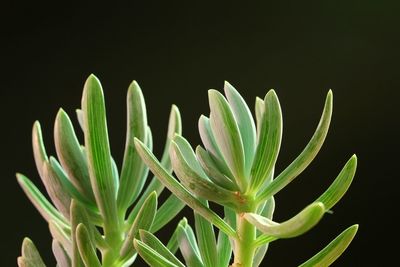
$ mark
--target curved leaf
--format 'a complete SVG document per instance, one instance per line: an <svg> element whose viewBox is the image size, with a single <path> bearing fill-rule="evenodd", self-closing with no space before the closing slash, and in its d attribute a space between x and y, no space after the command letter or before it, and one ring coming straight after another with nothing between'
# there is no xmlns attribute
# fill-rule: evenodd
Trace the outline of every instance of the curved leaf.
<svg viewBox="0 0 400 267"><path fill-rule="evenodd" d="M344 252L351 242L356 234L358 229L358 225L357 224L350 227L345 230L331 242L322 250L310 259L304 263L299 266L300 267L325 266L329 266Z"/></svg>
<svg viewBox="0 0 400 267"><path fill-rule="evenodd" d="M295 216L292 218L282 223L276 223L269 219L254 213L247 213L243 216L251 223L255 225L260 231L269 236L279 238L288 238L295 237L304 233L310 229L317 224L322 217L325 212L325 208L323 204L319 202L315 203L312 203Z"/></svg>
<svg viewBox="0 0 400 267"><path fill-rule="evenodd" d="M180 223L177 228L177 237L180 249L182 255L185 260L186 265L189 267L202 267L204 266L201 259L200 252L197 245L192 229L187 224L187 227Z"/></svg>
<svg viewBox="0 0 400 267"><path fill-rule="evenodd" d="M66 113L61 108L56 117L54 128L54 139L57 155L63 168L66 172L70 180L75 187L85 198L94 203L94 197L91 185L90 183L89 172L86 159L75 133L72 123Z"/></svg>
<svg viewBox="0 0 400 267"><path fill-rule="evenodd" d="M159 239L149 232L144 230L139 230L140 238L143 243L147 245L162 256L163 257L177 266L181 267L185 267L171 252L167 247L165 247Z"/></svg>
<svg viewBox="0 0 400 267"><path fill-rule="evenodd" d="M259 140L253 164L251 170L251 180L250 191L257 191L263 184L273 170L279 153L282 135L282 114L278 98L274 90L270 90L266 95L264 101L265 105L261 124Z"/></svg>
<svg viewBox="0 0 400 267"><path fill-rule="evenodd" d="M344 195L347 191L351 184L356 171L357 165L357 158L354 154L348 161L343 168L337 177L327 190L315 201L318 202L322 202L327 210L331 209Z"/></svg>
<svg viewBox="0 0 400 267"><path fill-rule="evenodd" d="M194 210L204 217L211 221L212 223L230 236L236 236L236 232L222 219L215 213L203 204L188 191L172 176L163 167L158 161L149 149L139 140L135 138L135 145L137 150L144 162L148 165L150 169L156 176L170 191Z"/></svg>
<svg viewBox="0 0 400 267"><path fill-rule="evenodd" d="M236 119L240 132L243 144L244 153L245 157L245 165L246 175L250 175L251 166L253 161L256 144L256 130L253 118L249 109L247 105L244 100L238 92L232 85L225 81L224 87L224 91L227 99Z"/></svg>
<svg viewBox="0 0 400 267"><path fill-rule="evenodd" d="M232 111L228 103L221 93L215 90L209 90L209 101L211 113L210 114L210 124L212 132L218 147L231 172L232 172L238 184L242 191L246 191L248 182L245 176L245 158L243 144L239 128Z"/></svg>
<svg viewBox="0 0 400 267"><path fill-rule="evenodd" d="M54 255L56 259L57 265L59 267L71 267L71 260L66 252L62 246L61 243L54 239L53 238L52 246L52 250Z"/></svg>
<svg viewBox="0 0 400 267"><path fill-rule="evenodd" d="M121 175L121 185L118 194L118 207L124 211L134 201L135 201L141 190L144 184L146 177L140 175L147 166L144 165L135 149L134 142L135 137L144 142L148 136L147 135L147 119L145 102L140 88L136 81L133 81L129 87L127 98L127 132L125 149Z"/></svg>
<svg viewBox="0 0 400 267"><path fill-rule="evenodd" d="M311 162L315 157L320 149L324 141L327 134L331 118L333 101L332 91L330 90L327 95L323 112L320 120L316 130L310 141L298 157L283 171L275 178L271 184L264 189L264 191L257 196L258 201L260 202L270 197L278 192L287 185L301 173Z"/></svg>
<svg viewBox="0 0 400 267"><path fill-rule="evenodd" d="M82 110L84 115L85 131L85 145L87 152L89 171L91 184L95 195L96 202L103 217L105 231L107 236L107 232L112 232L119 228L119 217L117 213L117 207L115 198L116 192L114 184L110 150L108 138L104 98L100 82L94 75L90 75L85 84L82 100Z"/></svg>
<svg viewBox="0 0 400 267"><path fill-rule="evenodd" d="M185 204L178 198L175 195L171 194L165 201L157 211L154 221L151 228L151 231L154 232L158 231L160 229L175 217L185 206Z"/></svg>
<svg viewBox="0 0 400 267"><path fill-rule="evenodd" d="M176 267L178 266L174 264L165 258L156 251L146 244L139 240L135 239L134 240L134 246L135 248L143 259L152 267Z"/></svg>
<svg viewBox="0 0 400 267"><path fill-rule="evenodd" d="M24 238L22 246L22 256L18 258L18 266L21 267L46 267L36 247L32 241L28 238Z"/></svg>
<svg viewBox="0 0 400 267"><path fill-rule="evenodd" d="M76 231L76 237L79 250L82 259L85 265L85 266L96 267L101 267L101 263L97 257L94 245L91 240L90 235L87 229L84 224L81 223L77 226Z"/></svg>

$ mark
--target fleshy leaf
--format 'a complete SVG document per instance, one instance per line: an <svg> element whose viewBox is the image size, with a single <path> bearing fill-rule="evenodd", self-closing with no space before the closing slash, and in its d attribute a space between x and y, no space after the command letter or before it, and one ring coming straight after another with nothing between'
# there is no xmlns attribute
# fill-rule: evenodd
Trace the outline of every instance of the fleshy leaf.
<svg viewBox="0 0 400 267"><path fill-rule="evenodd" d="M42 172L43 178L46 182L45 184L47 192L57 209L69 220L69 209L71 201L71 197L62 184L61 179L56 172L53 171L49 162L47 161L43 163Z"/></svg>
<svg viewBox="0 0 400 267"><path fill-rule="evenodd" d="M71 267L71 260L70 258L63 247L62 247L61 243L54 239L53 238L52 246L52 250L54 255L56 259L57 265L59 267Z"/></svg>
<svg viewBox="0 0 400 267"><path fill-rule="evenodd" d="M212 158L212 156L205 150L200 146L197 146L196 151L196 155L199 162L201 166L210 180L211 180L218 185L226 189L234 191L238 191L237 185L231 180L222 173L219 171L218 167Z"/></svg>
<svg viewBox="0 0 400 267"><path fill-rule="evenodd" d="M195 227L199 250L203 261L204 266L210 267L217 266L218 261L216 240L215 239L213 226L210 222L203 217L196 213L194 214L195 220ZM208 207L208 202L203 200L204 205Z"/></svg>
<svg viewBox="0 0 400 267"><path fill-rule="evenodd" d="M332 91L330 90L327 95L323 112L320 120L316 130L310 141L297 158L283 171L275 178L271 184L264 189L264 191L257 196L258 201L262 201L277 193L287 185L301 173L311 162L315 157L320 149L326 137L331 119L332 111L333 100Z"/></svg>
<svg viewBox="0 0 400 267"><path fill-rule="evenodd" d="M151 170L160 181L175 195L184 202L195 211L210 221L216 226L226 233L230 236L236 236L236 232L221 218L214 212L204 205L188 191L172 176L163 167L158 161L152 153L139 139L135 139L135 145L137 150L144 162L148 165Z"/></svg>
<svg viewBox="0 0 400 267"><path fill-rule="evenodd" d="M282 223L276 223L269 219L254 213L247 213L243 216L251 223L255 225L260 231L269 236L279 238L290 238L298 236L304 233L310 229L317 224L322 217L325 212L325 208L323 204L319 202L315 203L312 203L295 216L292 218Z"/></svg>
<svg viewBox="0 0 400 267"><path fill-rule="evenodd" d="M37 170L41 178L42 178L42 171L43 163L47 161L48 161L48 157L46 151L43 140L41 128L39 121L35 121L35 122L32 129L32 142L34 158Z"/></svg>
<svg viewBox="0 0 400 267"><path fill-rule="evenodd" d="M163 154L161 164L165 170L166 170L170 173L172 172L172 168L169 154L169 150L171 141L176 134L181 134L182 130L181 123L181 119L180 115L179 110L176 105L172 105L171 112L170 112L168 128L166 140ZM128 225L131 225L139 210L146 198L154 191L159 195L160 195L164 188L164 185L155 177L153 177L143 193L141 195L138 201L136 202L134 207L130 213L127 220Z"/></svg>
<svg viewBox="0 0 400 267"><path fill-rule="evenodd" d="M81 257L85 265L85 266L96 267L101 267L101 263L97 257L94 245L91 240L90 235L85 225L81 223L77 226L76 231L76 235L77 243Z"/></svg>
<svg viewBox="0 0 400 267"><path fill-rule="evenodd" d="M356 234L358 229L358 225L356 224L346 229L323 249L318 253L307 261L299 266L300 267L324 266L329 266L344 252L351 242Z"/></svg>
<svg viewBox="0 0 400 267"><path fill-rule="evenodd" d="M150 229L153 223L157 209L157 194L153 191L148 197L141 208L130 229L121 248L120 252L121 258L125 258L132 255L134 251L132 244L134 238L138 238L139 233L139 229L148 230Z"/></svg>
<svg viewBox="0 0 400 267"><path fill-rule="evenodd" d="M134 246L135 248L143 259L152 267L176 267L179 265L176 265L170 261L165 258L160 254L149 246L141 241L136 239L134 239Z"/></svg>
<svg viewBox="0 0 400 267"><path fill-rule="evenodd" d="M86 157L82 151L81 147L77 138L71 121L66 113L61 108L56 117L54 128L54 139L57 155L63 168L66 172L70 180L77 190L91 202L94 202L94 197L90 181Z"/></svg>
<svg viewBox="0 0 400 267"><path fill-rule="evenodd" d="M187 160L188 156L183 154L179 146L173 141L171 145L170 155L174 171L184 186L190 191L198 196L231 208L237 210L242 210L248 204L245 199L239 199L239 196L235 192L227 190L213 183L206 178L199 175L192 167Z"/></svg>
<svg viewBox="0 0 400 267"><path fill-rule="evenodd" d="M85 84L82 100L82 110L84 115L85 131L85 145L87 152L89 171L91 184L93 189L96 201L104 220L104 227L107 237L107 232L118 229L119 219L117 212L117 207L115 198L116 192L114 184L110 150L108 138L104 98L100 82L94 75L90 75Z"/></svg>
<svg viewBox="0 0 400 267"><path fill-rule="evenodd" d="M245 157L245 164L246 176L250 173L251 166L253 161L256 143L256 130L253 118L251 113L247 105L242 97L234 87L225 80L224 91L227 99L236 119L240 132L243 144L244 153Z"/></svg>
<svg viewBox="0 0 400 267"><path fill-rule="evenodd" d="M179 245L180 250L182 255L185 260L186 265L189 267L203 267L202 259L201 258L200 253L193 231L188 224L181 223L178 225L177 232L177 237Z"/></svg>
<svg viewBox="0 0 400 267"><path fill-rule="evenodd" d="M53 238L54 239L61 243L61 245L62 245L69 256L72 257L73 254L72 249L71 237L70 233L66 233L66 231L59 225L58 225L56 221L49 221L49 229L51 234Z"/></svg>
<svg viewBox="0 0 400 267"><path fill-rule="evenodd" d="M36 247L32 241L28 238L24 238L22 246L22 256L18 258L18 266L21 267L46 267Z"/></svg>
<svg viewBox="0 0 400 267"><path fill-rule="evenodd" d="M261 126L263 116L265 109L265 105L264 100L259 97L256 97L255 106L255 113L257 125L257 138L259 138L259 134Z"/></svg>
<svg viewBox="0 0 400 267"><path fill-rule="evenodd" d="M185 204L173 194L171 194L165 201L157 211L156 216L152 225L151 230L153 232L155 232L162 228L165 225L174 218L175 218L178 213L185 207Z"/></svg>
<svg viewBox="0 0 400 267"><path fill-rule="evenodd" d="M209 101L211 113L210 114L210 124L212 132L218 147L231 172L232 172L238 184L242 191L246 190L248 181L246 180L245 173L245 158L243 144L238 125L232 111L228 103L221 93L215 90L209 90Z"/></svg>
<svg viewBox="0 0 400 267"><path fill-rule="evenodd" d="M32 182L28 178L21 174L17 173L17 180L23 190L35 207L48 223L50 220L54 220L63 225L68 227L68 222L62 214L60 214L58 210L49 202Z"/></svg>
<svg viewBox="0 0 400 267"><path fill-rule="evenodd" d="M136 81L133 81L129 86L127 98L127 133L124 157L121 174L121 185L118 194L118 207L123 211L136 199L143 187L146 177L141 175L143 170L148 167L144 165L136 151L134 144L134 139L135 137L144 142L148 136L147 135L147 119L145 102L140 88Z"/></svg>
<svg viewBox="0 0 400 267"><path fill-rule="evenodd" d="M165 247L159 239L149 232L144 230L139 230L140 238L143 243L147 245L166 259L171 262L177 266L181 267L185 267L171 252L167 247Z"/></svg>
<svg viewBox="0 0 400 267"><path fill-rule="evenodd" d="M279 153L282 135L282 114L278 98L274 90L270 90L266 95L264 100L265 106L265 110L262 117L259 140L254 160L251 171L251 181L250 190L257 191L269 176L269 175L273 170Z"/></svg>
<svg viewBox="0 0 400 267"><path fill-rule="evenodd" d="M356 171L357 165L357 159L356 155L353 155L343 168L337 177L327 190L315 201L318 202L322 202L327 210L331 209L343 196L351 185L352 181Z"/></svg>

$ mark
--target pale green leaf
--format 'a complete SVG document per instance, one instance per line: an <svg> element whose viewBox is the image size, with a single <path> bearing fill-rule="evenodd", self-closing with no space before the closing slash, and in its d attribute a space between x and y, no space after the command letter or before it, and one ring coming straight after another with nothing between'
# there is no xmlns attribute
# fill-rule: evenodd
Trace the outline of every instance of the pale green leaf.
<svg viewBox="0 0 400 267"><path fill-rule="evenodd" d="M148 246L158 253L163 257L177 266L181 267L185 267L171 252L167 247L163 245L161 241L159 239L149 232L144 230L140 230L139 232L141 241Z"/></svg>
<svg viewBox="0 0 400 267"><path fill-rule="evenodd" d="M259 97L256 97L255 106L255 114L257 126L257 138L259 138L259 135L263 116L265 109L265 105L264 100Z"/></svg>
<svg viewBox="0 0 400 267"><path fill-rule="evenodd" d="M195 212L194 216L195 218L195 227L198 244L199 249L203 263L205 267L211 267L216 266L218 262L217 253L217 247L214 232L213 226L210 222L200 215ZM205 206L209 206L207 201L202 201Z"/></svg>
<svg viewBox="0 0 400 267"><path fill-rule="evenodd" d="M54 139L57 155L63 168L67 174L68 177L77 190L91 202L94 202L94 197L92 188L90 183L89 172L86 157L82 151L81 147L77 138L71 121L66 113L61 108L56 117L54 128Z"/></svg>
<svg viewBox="0 0 400 267"><path fill-rule="evenodd" d="M331 209L343 196L347 191L351 184L356 171L357 165L357 158L354 154L348 161L343 168L337 177L327 190L315 201L318 202L322 202L327 210Z"/></svg>
<svg viewBox="0 0 400 267"><path fill-rule="evenodd" d="M179 245L180 250L182 255L185 260L186 265L189 267L202 267L205 265L203 265L198 246L196 241L192 230L187 224L186 227L182 224L179 224L177 230L177 237Z"/></svg>
<svg viewBox="0 0 400 267"><path fill-rule="evenodd" d="M183 154L179 146L172 140L170 153L172 163L174 171L182 183L188 190L196 195L206 199L220 204L231 208L237 210L241 210L245 208L248 203L245 199L240 199L238 194L232 191L227 190L215 184L209 180L204 177L200 176L192 167L187 160L188 156Z"/></svg>
<svg viewBox="0 0 400 267"><path fill-rule="evenodd" d="M135 248L143 259L152 267L176 267L178 266L165 258L156 251L146 244L139 240L135 239L134 240L134 246Z"/></svg>
<svg viewBox="0 0 400 267"><path fill-rule="evenodd" d="M35 121L35 122L32 129L32 142L34 158L37 170L42 180L43 178L42 171L43 163L47 161L48 161L48 157L46 151L43 140L41 128L39 121Z"/></svg>
<svg viewBox="0 0 400 267"><path fill-rule="evenodd" d="M138 238L139 233L139 229L148 230L150 229L153 223L157 209L157 194L153 191L148 197L143 204L128 233L121 248L120 253L121 258L126 258L132 255L134 251L132 244L134 238Z"/></svg>
<svg viewBox="0 0 400 267"><path fill-rule="evenodd" d="M170 173L172 172L172 168L170 160L169 151L170 143L173 138L176 134L181 134L182 130L181 123L181 119L180 115L179 110L176 105L172 105L171 112L170 112L168 128L166 140L163 155L161 160L161 164L165 170L166 170ZM153 177L149 184L136 203L135 206L130 213L127 220L127 224L131 225L139 210L145 200L151 192L155 191L159 196L164 189L164 185L155 177Z"/></svg>
<svg viewBox="0 0 400 267"><path fill-rule="evenodd" d="M43 195L38 189L28 178L21 174L17 173L17 180L20 185L27 196L32 203L39 212L45 219L48 223L51 220L57 221L60 224L66 227L68 227L69 224L65 217L61 214L57 210Z"/></svg>
<svg viewBox="0 0 400 267"><path fill-rule="evenodd" d="M156 216L152 225L151 230L152 232L156 232L160 229L170 221L177 216L177 215L185 206L185 204L178 198L175 195L171 194L165 201L157 211Z"/></svg>
<svg viewBox="0 0 400 267"><path fill-rule="evenodd" d="M323 249L318 253L307 261L299 266L300 267L326 266L329 266L344 252L351 242L356 234L358 229L358 225L356 224L346 229Z"/></svg>
<svg viewBox="0 0 400 267"><path fill-rule="evenodd" d="M196 154L198 161L208 177L211 180L218 185L226 189L233 191L238 191L237 185L231 180L221 172L219 170L217 165L210 154L200 146L196 146Z"/></svg>
<svg viewBox="0 0 400 267"><path fill-rule="evenodd" d="M227 99L236 119L240 132L243 143L243 146L245 158L245 165L246 175L249 175L254 156L256 144L256 130L253 118L251 113L247 105L242 97L234 87L225 80L224 91Z"/></svg>
<svg viewBox="0 0 400 267"><path fill-rule="evenodd" d="M94 245L91 240L90 235L85 225L81 223L77 226L76 231L76 235L77 243L81 257L86 267L101 267L101 263L97 257Z"/></svg>
<svg viewBox="0 0 400 267"><path fill-rule="evenodd" d="M274 90L270 90L266 95L264 100L265 106L265 110L262 117L259 139L255 156L251 171L251 180L250 191L258 191L273 170L279 153L282 135L282 114L278 98Z"/></svg>
<svg viewBox="0 0 400 267"><path fill-rule="evenodd" d="M84 115L85 131L85 145L87 152L89 171L91 183L98 206L104 220L104 227L107 237L107 232L118 229L119 222L115 197L116 191L113 180L113 175L110 150L108 138L104 98L100 82L94 75L90 75L85 84L82 100L82 110Z"/></svg>
<svg viewBox="0 0 400 267"><path fill-rule="evenodd" d="M147 119L145 101L141 89L135 80L129 86L127 97L127 130L125 150L121 174L121 185L118 194L118 206L121 211L125 211L132 202L135 201L141 190L144 184L146 177L142 176L143 169L148 167L144 165L136 151L134 144L134 139L135 137L144 142L146 142L147 137Z"/></svg>
<svg viewBox="0 0 400 267"><path fill-rule="evenodd" d="M276 177L272 183L268 186L257 196L257 200L261 202L262 201L277 193L287 185L301 173L311 162L315 157L320 149L326 137L331 119L332 111L333 100L332 91L329 91L327 95L323 112L320 120L316 130L310 141L298 157L283 171Z"/></svg>
<svg viewBox="0 0 400 267"><path fill-rule="evenodd" d="M313 203L306 207L302 211L292 218L282 223L276 223L269 219L254 213L247 213L244 215L247 220L254 225L262 232L266 235L273 237L280 238L290 238L298 236L306 232L310 229L317 224L322 217L325 212L325 208L323 204L319 202Z"/></svg>
<svg viewBox="0 0 400 267"><path fill-rule="evenodd" d="M72 257L73 253L71 236L71 232L67 233L56 221L49 221L49 229L53 239L57 240L63 247L69 256Z"/></svg>
<svg viewBox="0 0 400 267"><path fill-rule="evenodd" d="M71 260L70 258L63 247L62 247L61 243L54 239L53 238L52 246L52 250L54 255L56 259L57 265L59 267L71 267Z"/></svg>
<svg viewBox="0 0 400 267"><path fill-rule="evenodd" d="M226 233L231 236L236 236L236 232L221 218L215 213L207 207L205 206L186 189L172 176L163 167L158 161L149 149L139 140L135 138L135 145L137 150L144 162L148 165L150 169L161 182L175 195L184 202L195 211L210 221L216 226Z"/></svg>
<svg viewBox="0 0 400 267"><path fill-rule="evenodd" d="M237 183L242 191L246 191L248 182L245 176L245 158L243 144L238 125L232 111L228 103L221 93L215 90L209 90L210 118L210 124L213 135L220 151L230 170L233 174Z"/></svg>
<svg viewBox="0 0 400 267"><path fill-rule="evenodd" d="M46 267L36 247L32 241L28 238L24 238L22 246L22 256L18 258L18 266L21 267Z"/></svg>

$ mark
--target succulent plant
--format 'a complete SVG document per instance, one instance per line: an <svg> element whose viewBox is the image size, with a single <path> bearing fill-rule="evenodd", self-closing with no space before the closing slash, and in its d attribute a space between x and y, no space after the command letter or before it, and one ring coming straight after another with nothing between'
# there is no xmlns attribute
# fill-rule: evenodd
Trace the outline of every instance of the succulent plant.
<svg viewBox="0 0 400 267"><path fill-rule="evenodd" d="M100 82L94 75L90 75L86 81L82 99L82 109L77 109L77 116L84 135L84 146L80 145L71 121L66 112L60 109L56 117L54 128L54 138L58 159L47 155L39 122L34 123L32 135L33 150L37 169L51 202L41 193L31 180L21 174L17 174L18 181L25 193L49 225L53 240L53 251L59 267L100 266L128 266L134 261L137 254L133 245L133 239L139 236L139 229L155 232L172 219L185 206L174 195L170 195L157 211L157 194L160 194L164 187L154 176L148 186L144 188L148 173L148 169L139 156L134 145L134 138L143 141L150 150L152 146L152 134L147 122L145 102L139 86L134 80L129 87L127 97L127 132L124 156L120 173L116 163L111 155L108 137L104 98ZM169 121L167 139L161 165L171 172L171 164L168 152L172 135L181 133L181 122L179 110L176 106L172 106ZM32 267L45 266L32 241L26 238L22 247L22 256L18 258L18 266L23 267ZM101 255L101 260L97 256L97 250Z"/></svg>
<svg viewBox="0 0 400 267"><path fill-rule="evenodd" d="M304 149L285 170L276 175L275 166L280 149L282 133L282 117L280 104L274 90L269 90L264 99L256 98L254 119L246 103L233 86L226 82L224 88L226 98L216 90L209 90L210 116L200 116L198 127L204 147L198 145L194 151L189 143L181 134L181 123L179 109L172 105L165 148L160 162L152 152L152 134L147 124L145 103L139 86L135 81L129 86L127 100L127 133L124 157L120 172L111 154L108 139L104 99L101 83L93 74L86 80L82 100L82 108L77 110L77 117L84 134L84 145L80 144L68 115L61 108L57 115L54 128L54 135L57 157L47 156L39 122L34 123L32 136L34 156L39 175L45 187L51 202L42 194L32 181L21 174L17 174L18 181L25 193L47 222L53 238L52 248L59 267L93 267L100 266L109 267L130 266L139 254L150 266L183 267L243 267L260 266L270 244L276 240L296 237L310 230L344 195L352 182L356 169L357 160L355 155L350 158L331 185L323 194L292 218L280 223L272 221L275 205L274 196L300 174L316 156L327 135L332 113L332 91L328 92L321 118L314 134ZM338 258L351 242L357 231L359 225L353 225L345 230L323 249L300 266L328 266ZM154 234L180 212L185 204L194 210L194 229L189 224L186 218L181 219L166 246ZM39 267L45 265L33 242L26 237L22 246L22 254L18 259L18 267ZM166 186L172 193L158 209L157 197ZM223 207L223 217L209 207L210 201ZM155 175L145 189L149 168ZM183 260L174 255L180 249ZM172 176L172 169L177 177Z"/></svg>
<svg viewBox="0 0 400 267"><path fill-rule="evenodd" d="M255 121L244 100L232 85L226 82L224 88L226 98L217 90L209 90L210 115L200 117L198 125L201 139L205 148L198 145L194 151L188 141L179 134L174 135L170 148L170 155L174 172L178 180L169 173L140 139L134 139L137 150L150 169L171 192L193 209L195 216L195 233L185 221L179 223L177 237L182 254L188 266L229 266L232 251L235 258L231 266L238 267L259 266L267 251L268 245L275 240L296 237L311 229L343 196L352 182L356 169L357 159L355 155L350 158L331 185L322 195L289 220L279 223L272 220L275 205L274 196L300 174L316 156L326 137L331 119L333 100L332 91L328 92L320 121L314 134L304 149L287 168L277 175L274 171L281 143L282 131L282 117L280 103L274 90L269 90L264 99L256 98L255 111ZM156 237L143 231L140 240L135 240L135 245L142 257L152 266L184 266L176 257L172 260L160 242L155 242ZM328 266L345 250L357 232L358 225L353 225L344 231L321 251L300 266ZM223 219L208 206L209 201L219 204L225 209ZM218 237L214 233L214 225L219 229Z"/></svg>

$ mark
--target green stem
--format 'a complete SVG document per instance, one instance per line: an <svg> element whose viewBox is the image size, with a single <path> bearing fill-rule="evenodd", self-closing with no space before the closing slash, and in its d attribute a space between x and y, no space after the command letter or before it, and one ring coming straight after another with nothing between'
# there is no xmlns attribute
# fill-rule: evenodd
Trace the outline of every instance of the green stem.
<svg viewBox="0 0 400 267"><path fill-rule="evenodd" d="M234 258L234 262L232 267L252 267L253 260L256 248L255 244L256 234L256 227L243 218L242 214L237 214L237 231L238 237L235 241Z"/></svg>

